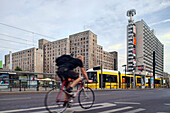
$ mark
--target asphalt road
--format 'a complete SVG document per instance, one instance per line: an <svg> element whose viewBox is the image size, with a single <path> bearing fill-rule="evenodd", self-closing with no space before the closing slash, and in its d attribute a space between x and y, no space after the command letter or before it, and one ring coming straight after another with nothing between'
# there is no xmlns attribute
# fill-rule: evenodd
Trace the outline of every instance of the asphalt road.
<svg viewBox="0 0 170 113"><path fill-rule="evenodd" d="M170 89L148 89L146 90L134 90L104 91L95 91L95 95L96 97L94 106L90 109L83 109L77 104L77 100L76 98L74 104L72 108L68 108L65 113L110 113L114 112L119 113L148 113L170 113ZM15 94L10 94L0 95L0 113L47 113L44 106L44 99L45 93L33 93L25 94L21 93L21 94L16 93L18 94L13 93Z"/></svg>

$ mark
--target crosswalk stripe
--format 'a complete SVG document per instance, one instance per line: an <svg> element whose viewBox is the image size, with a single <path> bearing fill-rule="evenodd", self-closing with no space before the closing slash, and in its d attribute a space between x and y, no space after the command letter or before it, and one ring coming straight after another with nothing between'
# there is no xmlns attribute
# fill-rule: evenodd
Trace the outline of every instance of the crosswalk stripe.
<svg viewBox="0 0 170 113"><path fill-rule="evenodd" d="M6 110L6 111L0 111L0 112L3 112L3 113L11 113L11 112L14 113L14 112L31 111L31 110L38 110L38 109L41 109L41 110L44 109L45 110L46 108L45 107L34 107L34 108L27 108L27 109ZM108 106L110 107L110 106L114 106L115 104L109 104L109 103L100 103L100 104L94 104L93 107L90 109L89 110L91 110L91 109L97 109L98 107L94 107L94 106L97 106L97 105L104 105L104 107L107 107ZM82 109L80 106L77 107L73 107L74 110L76 109L81 111L85 109ZM74 106L76 105L79 105L79 103L73 103ZM83 104L87 104L91 102L83 102ZM55 107L55 105L54 106L49 106L49 108L52 108ZM45 113L47 112L45 111ZM94 107L94 108L93 107ZM81 109L82 109L82 110ZM36 113L36 112L35 113Z"/></svg>
<svg viewBox="0 0 170 113"><path fill-rule="evenodd" d="M141 103L131 102L115 102L113 103L120 104L139 104Z"/></svg>
<svg viewBox="0 0 170 113"><path fill-rule="evenodd" d="M97 112L100 113L110 113L120 111L130 109L134 107L128 106L126 107L120 108L109 110L101 112Z"/></svg>
<svg viewBox="0 0 170 113"><path fill-rule="evenodd" d="M116 106L116 104L110 103L100 103L94 104L92 108L88 109L84 109L79 106L79 103L73 103L73 107L71 108L65 109L67 110L63 113L72 113L76 111L76 112L87 111L98 109L102 109L103 108ZM40 113L38 112L44 113L48 113L46 109L44 108L46 107L33 107L35 108L20 109L13 110L1 111L0 112L7 113L12 113L10 112L14 113L19 112L28 111L32 113ZM118 108L113 109L113 108L110 110L106 110L98 113L107 113L116 112L124 110L127 110L132 108L134 107L128 106L124 107ZM123 113L135 113L146 110L147 109L139 108L137 109L125 112ZM84 102L84 104L87 104L91 102L89 102ZM40 111L32 111L34 110L42 110ZM132 104L138 104L136 103L129 103ZM52 108L56 106L50 106ZM55 111L55 110L56 109L52 110ZM116 101L115 103L117 103Z"/></svg>
<svg viewBox="0 0 170 113"><path fill-rule="evenodd" d="M168 112L155 112L158 113L170 113Z"/></svg>
<svg viewBox="0 0 170 113"><path fill-rule="evenodd" d="M45 109L45 107L35 107L37 108L33 108L23 109L19 109L13 110L1 111L0 112L6 113L10 113L19 112L32 110Z"/></svg>
<svg viewBox="0 0 170 113"><path fill-rule="evenodd" d="M78 112L83 111L87 111L101 108L110 107L116 106L116 104L108 103L100 103L98 104L94 104L92 108L88 109L84 109L80 107L81 106L71 108L70 110L75 111L80 111ZM98 105L102 105L103 106L98 106ZM96 107L97 106L99 107Z"/></svg>
<svg viewBox="0 0 170 113"><path fill-rule="evenodd" d="M133 110L126 112L123 113L135 113L146 110L147 109L140 108L138 109Z"/></svg>
<svg viewBox="0 0 170 113"><path fill-rule="evenodd" d="M170 107L170 103L164 103L164 105L169 105Z"/></svg>
<svg viewBox="0 0 170 113"><path fill-rule="evenodd" d="M109 107L116 106L116 104L108 103L100 103L98 104L94 104L92 108L88 109L84 109L79 106L74 107L66 109L67 110L63 113L72 113L76 111L77 112L83 111L87 111L101 108ZM41 111L41 113L47 113L47 111ZM39 113L37 112L30 112L33 113ZM78 104L80 103L75 103ZM54 111L56 110L51 110ZM87 101L86 103L88 103ZM75 105L75 104L74 103L74 105ZM99 106L100 105L102 106Z"/></svg>

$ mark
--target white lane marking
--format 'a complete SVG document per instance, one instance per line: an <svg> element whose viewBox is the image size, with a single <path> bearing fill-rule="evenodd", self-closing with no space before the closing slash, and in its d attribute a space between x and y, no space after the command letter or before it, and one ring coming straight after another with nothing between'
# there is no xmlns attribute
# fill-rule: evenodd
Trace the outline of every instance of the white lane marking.
<svg viewBox="0 0 170 113"><path fill-rule="evenodd" d="M115 102L113 103L120 104L139 104L141 103L131 102Z"/></svg>
<svg viewBox="0 0 170 113"><path fill-rule="evenodd" d="M79 111L80 112L80 111L89 111L89 110L100 109L100 108L105 108L105 107L113 107L113 106L116 106L116 104L112 104L112 103L99 103L99 104L95 104L92 106L92 108L89 109L84 109L79 106L78 107L74 107L68 110L71 110L73 113L74 111ZM100 105L99 107L98 105ZM98 106L98 107L97 106Z"/></svg>
<svg viewBox="0 0 170 113"><path fill-rule="evenodd" d="M10 110L4 111L0 111L0 113L2 112L3 113L10 113L19 112L32 110L45 109L45 107L38 107L34 108L22 109Z"/></svg>
<svg viewBox="0 0 170 113"><path fill-rule="evenodd" d="M83 104L86 104L91 103L93 102L83 102ZM79 105L79 103L74 103L71 105Z"/></svg>
<svg viewBox="0 0 170 113"><path fill-rule="evenodd" d="M20 109L12 110L0 111L0 113L2 112L5 113L12 113L17 112L28 111L42 109L40 110L44 109L45 111L40 112L42 113L46 113L47 112L45 107L36 107L34 108ZM117 106L115 104L107 103L98 103L100 104L95 104L92 106L93 107L87 110L97 109L103 107ZM84 109L79 106L76 107L69 108L67 109L71 109L74 113L74 111L83 111L87 109ZM91 102L83 102L83 104L87 104ZM79 105L79 103L73 103L73 105ZM55 105L53 106L48 106L51 108L55 107ZM102 106L96 107L94 107L99 105L103 105ZM34 113L36 113L35 111Z"/></svg>
<svg viewBox="0 0 170 113"><path fill-rule="evenodd" d="M26 97L22 98L12 98L4 99L0 99L0 101L6 101L11 100L9 101L14 100L27 100L32 98L30 97Z"/></svg>
<svg viewBox="0 0 170 113"><path fill-rule="evenodd" d="M97 103L99 104L94 104L91 108L87 109L84 109L79 106L74 107L70 108L69 109L68 107L64 113L72 113L76 111L76 112L87 111L97 109L108 107L116 106L116 104L108 103ZM46 111L41 111L41 113L46 113ZM56 110L52 110L52 112L54 111ZM38 113L36 112L34 112L34 113ZM78 102L77 104L79 104ZM99 107L99 105L100 105L100 106ZM33 113L33 112L32 112L32 113Z"/></svg>
<svg viewBox="0 0 170 113"><path fill-rule="evenodd" d="M137 109L126 112L123 113L135 113L146 110L147 109L139 108Z"/></svg>
<svg viewBox="0 0 170 113"><path fill-rule="evenodd" d="M158 113L170 113L168 112L155 112Z"/></svg>
<svg viewBox="0 0 170 113"><path fill-rule="evenodd" d="M134 107L128 106L126 107L125 107L114 109L101 112L97 112L100 113L110 113L120 111L130 109Z"/></svg>
<svg viewBox="0 0 170 113"><path fill-rule="evenodd" d="M164 103L164 105L166 105L170 106L170 103Z"/></svg>

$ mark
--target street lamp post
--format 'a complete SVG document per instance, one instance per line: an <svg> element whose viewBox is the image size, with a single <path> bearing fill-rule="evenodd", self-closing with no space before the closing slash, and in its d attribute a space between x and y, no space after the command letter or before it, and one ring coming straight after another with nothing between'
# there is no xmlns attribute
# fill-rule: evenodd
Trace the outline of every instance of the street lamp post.
<svg viewBox="0 0 170 113"><path fill-rule="evenodd" d="M122 65L122 67L125 67L125 78L126 88L127 86L126 75L126 66L128 65Z"/></svg>
<svg viewBox="0 0 170 113"><path fill-rule="evenodd" d="M153 71L154 83L154 89L155 87L155 51L153 51Z"/></svg>

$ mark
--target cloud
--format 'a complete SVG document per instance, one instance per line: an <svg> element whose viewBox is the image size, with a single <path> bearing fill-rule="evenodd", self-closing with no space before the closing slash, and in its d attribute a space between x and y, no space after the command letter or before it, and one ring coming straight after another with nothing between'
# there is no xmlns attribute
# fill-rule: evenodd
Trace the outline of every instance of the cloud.
<svg viewBox="0 0 170 113"><path fill-rule="evenodd" d="M164 47L170 47L170 33L165 33L167 34L164 34L160 36L159 35L159 39L162 41L160 42L164 42L162 43L166 46ZM170 51L170 48L168 48L169 49Z"/></svg>
<svg viewBox="0 0 170 113"><path fill-rule="evenodd" d="M170 33L166 33L168 34L165 34L159 37L165 39L170 39Z"/></svg>
<svg viewBox="0 0 170 113"><path fill-rule="evenodd" d="M170 19L165 19L167 20L163 20L159 22L149 24L151 25L149 26L152 26L163 23L170 22Z"/></svg>
<svg viewBox="0 0 170 113"><path fill-rule="evenodd" d="M117 51L123 49L124 47L122 43L114 45L108 47L108 50L113 50Z"/></svg>

